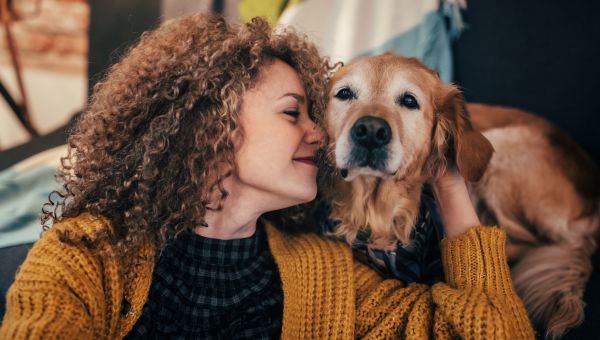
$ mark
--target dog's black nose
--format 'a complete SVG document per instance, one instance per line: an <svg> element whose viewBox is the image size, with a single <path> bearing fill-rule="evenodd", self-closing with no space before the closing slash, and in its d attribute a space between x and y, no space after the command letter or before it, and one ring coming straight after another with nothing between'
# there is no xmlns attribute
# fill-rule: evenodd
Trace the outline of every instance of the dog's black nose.
<svg viewBox="0 0 600 340"><path fill-rule="evenodd" d="M370 149L377 148L387 145L391 139L391 129L386 120L378 117L368 116L364 116L357 120L352 127L350 132L352 140L359 145Z"/></svg>

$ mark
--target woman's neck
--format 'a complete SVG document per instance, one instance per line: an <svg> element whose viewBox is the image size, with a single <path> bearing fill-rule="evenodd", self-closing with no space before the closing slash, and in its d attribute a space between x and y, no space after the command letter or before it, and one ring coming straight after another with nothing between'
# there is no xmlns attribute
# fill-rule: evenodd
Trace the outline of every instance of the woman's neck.
<svg viewBox="0 0 600 340"><path fill-rule="evenodd" d="M206 211L205 220L208 226L206 227L199 226L194 229L195 233L204 237L218 239L238 239L252 236L256 230L256 223L259 215L251 214L240 214L240 212L232 212L225 209L217 211Z"/></svg>
<svg viewBox="0 0 600 340"><path fill-rule="evenodd" d="M241 189L237 186L228 186L227 190L229 194L227 198L221 202L223 208L219 210L207 210L205 216L205 221L208 226L206 227L199 226L194 229L195 233L205 237L217 239L238 239L252 236L256 230L256 223L262 212L256 204L257 200L251 192Z"/></svg>

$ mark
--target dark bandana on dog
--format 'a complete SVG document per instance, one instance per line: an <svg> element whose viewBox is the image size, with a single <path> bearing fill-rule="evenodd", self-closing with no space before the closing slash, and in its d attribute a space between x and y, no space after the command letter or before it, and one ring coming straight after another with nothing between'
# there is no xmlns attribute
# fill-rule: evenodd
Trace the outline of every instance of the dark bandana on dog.
<svg viewBox="0 0 600 340"><path fill-rule="evenodd" d="M421 196L420 207L415 227L410 236L411 244L405 245L398 242L395 249L377 249L369 246L369 234L365 231L360 230L353 245L353 250L356 258L376 269L383 277L400 279L407 284L414 283L422 283L431 285L444 280L444 277L439 246L440 242L443 237L443 227L436 202L431 189L428 185L424 185ZM329 219L330 208L322 199L315 208L313 216L321 232L325 234L333 234L337 223Z"/></svg>

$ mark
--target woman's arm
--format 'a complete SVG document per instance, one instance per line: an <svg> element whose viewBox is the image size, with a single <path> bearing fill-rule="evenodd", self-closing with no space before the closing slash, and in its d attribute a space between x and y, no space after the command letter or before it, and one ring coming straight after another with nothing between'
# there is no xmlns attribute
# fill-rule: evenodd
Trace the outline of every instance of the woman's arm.
<svg viewBox="0 0 600 340"><path fill-rule="evenodd" d="M115 290L116 284L103 274L103 269L115 269L116 263L112 260L102 262L87 249L66 244L60 241L55 228L62 227L55 225L38 240L19 269L15 281L8 291L6 311L0 327L0 339L53 339L57 338L84 339L111 337L109 330L118 316L106 309L104 289Z"/></svg>
<svg viewBox="0 0 600 340"><path fill-rule="evenodd" d="M398 280L383 280L363 264L355 263L357 282L357 333L358 337L387 338L393 337L414 338L444 338L457 337L475 339L534 339L533 330L522 303L513 288L505 252L506 235L504 231L496 228L482 227L471 202L464 179L455 171L449 171L432 184L437 198L446 236L440 247L446 282L437 284L432 287L416 284L405 287Z"/></svg>
<svg viewBox="0 0 600 340"><path fill-rule="evenodd" d="M392 279L384 280L376 272L355 260L355 277L357 293L356 308L356 336L360 338L450 338L457 337L469 339L534 339L534 333L522 303L513 289L505 254L505 232L499 228L474 227L455 237L446 239L441 243L442 260L446 276L446 282L436 284L432 287L420 284L403 285L401 281Z"/></svg>
<svg viewBox="0 0 600 340"><path fill-rule="evenodd" d="M480 225L480 221L474 209L463 177L456 170L451 170L444 173L440 178L433 182L433 189L438 203L446 237L451 238L455 237L465 232L471 227Z"/></svg>

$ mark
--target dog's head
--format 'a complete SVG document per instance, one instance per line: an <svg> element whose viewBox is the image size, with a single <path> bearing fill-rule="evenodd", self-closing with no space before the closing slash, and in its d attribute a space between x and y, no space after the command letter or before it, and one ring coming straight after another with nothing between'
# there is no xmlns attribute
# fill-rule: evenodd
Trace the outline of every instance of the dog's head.
<svg viewBox="0 0 600 340"><path fill-rule="evenodd" d="M394 177L399 178L431 178L439 174L447 165L456 166L465 179L476 182L482 175L493 152L491 145L483 135L472 128L461 92L453 85L444 84L436 73L414 58L407 58L387 53L379 56L362 58L344 67L333 76L329 88L329 103L325 121L335 161L335 165L346 180L350 181L358 176Z"/></svg>
<svg viewBox="0 0 600 340"><path fill-rule="evenodd" d="M472 127L461 92L453 85L444 84L436 73L414 58L407 58L388 53L379 56L362 58L340 69L330 81L328 107L324 120L329 139L328 157L346 183L335 188L332 217L342 221L338 233L351 242L360 228L370 228L371 235L388 243L397 240L406 242L416 215L421 184L438 176L448 167L456 167L465 179L475 182L481 177L491 157L493 149L488 140Z"/></svg>

